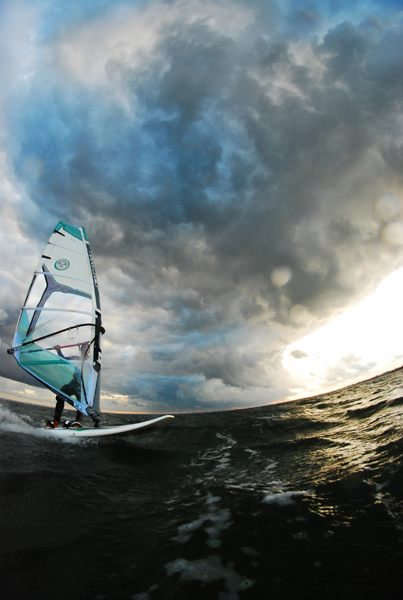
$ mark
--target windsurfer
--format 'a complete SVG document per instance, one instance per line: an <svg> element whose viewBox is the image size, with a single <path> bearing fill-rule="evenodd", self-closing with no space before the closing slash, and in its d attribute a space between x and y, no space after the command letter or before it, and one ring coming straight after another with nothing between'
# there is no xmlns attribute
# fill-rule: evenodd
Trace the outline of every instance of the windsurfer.
<svg viewBox="0 0 403 600"><path fill-rule="evenodd" d="M59 389L62 392L69 396L74 396L79 402L81 399L81 384L77 374L75 371L72 380ZM55 345L53 348L62 359L69 360L84 360L88 357L90 348L90 342L83 342L85 343L79 344L80 354L79 356L66 356L62 353L60 345ZM54 416L54 421L48 421L45 426L47 428L57 428L61 420L61 416L64 408L65 402L64 398L62 396L56 395L56 404ZM80 418L81 420L81 412L77 410L75 422L71 423L66 421L69 427L74 427L81 428Z"/></svg>

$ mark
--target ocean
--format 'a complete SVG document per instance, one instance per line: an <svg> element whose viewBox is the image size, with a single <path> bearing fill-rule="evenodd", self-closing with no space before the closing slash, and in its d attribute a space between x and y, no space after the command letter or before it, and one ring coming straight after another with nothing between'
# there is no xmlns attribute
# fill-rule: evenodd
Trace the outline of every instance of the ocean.
<svg viewBox="0 0 403 600"><path fill-rule="evenodd" d="M344 389L298 401L241 410L177 415L171 426L158 431L109 440L65 441L50 439L38 427L53 414L48 408L0 399L0 570L0 596L2 600L115 600L282 600L307 598L320 600L401 599L403 595L403 373L400 369ZM103 424L121 424L149 417L105 414Z"/></svg>

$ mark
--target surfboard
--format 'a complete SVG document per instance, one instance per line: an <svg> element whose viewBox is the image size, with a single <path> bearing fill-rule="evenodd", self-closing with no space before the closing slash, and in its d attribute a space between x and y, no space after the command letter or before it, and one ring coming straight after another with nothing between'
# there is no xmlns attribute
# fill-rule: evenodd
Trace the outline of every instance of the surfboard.
<svg viewBox="0 0 403 600"><path fill-rule="evenodd" d="M88 428L84 427L79 429L59 427L54 429L50 428L43 429L50 435L61 438L69 437L86 438L94 438L108 436L126 435L162 428L169 424L174 418L172 415L166 415L157 418L138 423L133 423L125 425L95 428L95 427Z"/></svg>

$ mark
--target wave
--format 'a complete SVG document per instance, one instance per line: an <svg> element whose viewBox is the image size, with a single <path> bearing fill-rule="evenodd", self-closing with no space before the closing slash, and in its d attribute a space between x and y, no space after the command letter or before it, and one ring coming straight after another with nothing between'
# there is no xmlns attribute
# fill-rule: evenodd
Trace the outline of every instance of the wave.
<svg viewBox="0 0 403 600"><path fill-rule="evenodd" d="M51 600L55 594L55 580L42 574L59 572L61 554L66 565L87 565L89 556L96 568L76 568L74 578L63 578L63 598L118 600L157 600L198 598L252 600L269 597L285 599L309 596L332 599L398 597L394 584L401 571L401 547L403 540L403 472L402 371L304 401L235 411L177 416L173 424L162 431L106 443L67 445L42 440L43 433L37 427L47 409L8 402L0 403L2 498L0 554L7 566L6 584L21 596ZM113 416L114 421L126 422L131 416ZM8 591L5 600L19 596Z"/></svg>
<svg viewBox="0 0 403 600"><path fill-rule="evenodd" d="M52 442L56 441L57 443L64 442L76 444L79 440L72 438L59 439L51 438L44 429L43 427L39 427L34 423L34 419L27 414L21 415L16 414L8 408L0 405L0 434L9 433L24 434L40 438L44 438Z"/></svg>
<svg viewBox="0 0 403 600"><path fill-rule="evenodd" d="M388 401L384 400L372 405L363 408L353 409L347 410L346 413L349 418L353 418L362 419L373 415L379 412L384 409L388 405Z"/></svg>

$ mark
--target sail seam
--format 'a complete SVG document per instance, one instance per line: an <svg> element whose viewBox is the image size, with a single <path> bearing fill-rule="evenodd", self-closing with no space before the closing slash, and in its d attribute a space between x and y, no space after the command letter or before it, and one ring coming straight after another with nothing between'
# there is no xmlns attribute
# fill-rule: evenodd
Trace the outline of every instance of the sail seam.
<svg viewBox="0 0 403 600"><path fill-rule="evenodd" d="M43 311L60 312L67 312L71 313L88 315L93 316L92 312L85 311L81 311L70 309L65 309L41 307L29 307L25 306L20 309L23 310Z"/></svg>
<svg viewBox="0 0 403 600"><path fill-rule="evenodd" d="M55 247L60 248L67 251L77 254L81 256L86 257L86 254L74 249L57 244L52 242L48 242L48 245L51 245ZM84 244L85 242L84 243L81 239L81 243Z"/></svg>
<svg viewBox="0 0 403 600"><path fill-rule="evenodd" d="M40 275L50 275L53 277L64 278L85 283L88 285L91 285L88 281L83 279L72 277L68 275L62 275L58 273L60 272L54 273L50 272L50 271L47 273L43 271L36 271L33 273Z"/></svg>

